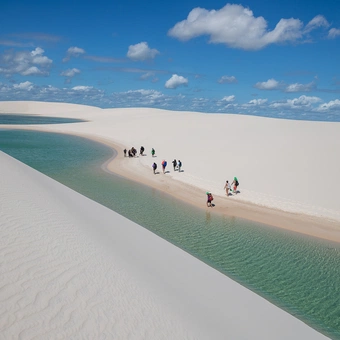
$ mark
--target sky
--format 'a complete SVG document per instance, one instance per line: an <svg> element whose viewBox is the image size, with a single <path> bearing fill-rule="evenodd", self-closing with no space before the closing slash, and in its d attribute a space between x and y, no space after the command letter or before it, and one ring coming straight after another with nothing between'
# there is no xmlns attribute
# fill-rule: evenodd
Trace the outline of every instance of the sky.
<svg viewBox="0 0 340 340"><path fill-rule="evenodd" d="M293 119L340 121L340 0L313 1L299 0L249 0L235 3L218 0L199 0L145 1L122 0L72 1L2 0L0 6L0 100L31 100L76 103L108 108L115 107L152 107L173 110L182 110L215 113L230 113L266 116Z"/></svg>

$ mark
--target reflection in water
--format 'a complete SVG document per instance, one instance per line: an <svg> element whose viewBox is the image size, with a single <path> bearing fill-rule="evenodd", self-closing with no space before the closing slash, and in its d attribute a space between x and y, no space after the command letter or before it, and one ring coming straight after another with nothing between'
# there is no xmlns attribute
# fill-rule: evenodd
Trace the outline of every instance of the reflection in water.
<svg viewBox="0 0 340 340"><path fill-rule="evenodd" d="M0 114L0 124L7 125L21 125L44 124L55 124L68 123L85 122L85 120L70 118L48 117L31 115L9 114Z"/></svg>

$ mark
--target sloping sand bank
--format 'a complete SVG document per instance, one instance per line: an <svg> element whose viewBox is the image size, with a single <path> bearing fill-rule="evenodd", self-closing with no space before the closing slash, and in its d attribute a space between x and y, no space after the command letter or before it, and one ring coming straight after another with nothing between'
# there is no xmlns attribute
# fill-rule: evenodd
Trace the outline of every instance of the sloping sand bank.
<svg viewBox="0 0 340 340"><path fill-rule="evenodd" d="M1 278L0 297L0 339L58 339L248 339L324 339L326 338L295 318L176 247L129 220L73 191L5 154L0 151L0 233Z"/></svg>

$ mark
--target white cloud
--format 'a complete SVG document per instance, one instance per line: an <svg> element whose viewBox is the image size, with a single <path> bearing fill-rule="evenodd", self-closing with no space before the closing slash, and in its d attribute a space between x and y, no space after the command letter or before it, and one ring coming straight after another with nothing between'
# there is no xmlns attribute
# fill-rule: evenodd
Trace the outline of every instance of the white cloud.
<svg viewBox="0 0 340 340"><path fill-rule="evenodd" d="M340 100L338 99L336 99L332 101L327 102L329 103L324 103L320 105L319 106L316 110L317 111L323 111L336 110L340 110Z"/></svg>
<svg viewBox="0 0 340 340"><path fill-rule="evenodd" d="M32 66L27 69L21 72L21 75L27 76L32 75L43 75L44 73L35 66Z"/></svg>
<svg viewBox="0 0 340 340"><path fill-rule="evenodd" d="M222 84L227 83L237 83L237 80L235 76L225 76L227 75L223 76L218 80L218 83Z"/></svg>
<svg viewBox="0 0 340 340"><path fill-rule="evenodd" d="M337 37L340 36L340 29L333 28L329 30L328 34L328 38L331 38L332 39Z"/></svg>
<svg viewBox="0 0 340 340"><path fill-rule="evenodd" d="M150 59L155 59L156 55L160 53L158 50L149 48L147 42L141 42L139 43L134 45L130 45L128 49L127 56L129 58L132 60L137 61L142 61Z"/></svg>
<svg viewBox="0 0 340 340"><path fill-rule="evenodd" d="M303 23L298 19L293 18L280 20L272 31L268 30L266 20L262 17L255 17L250 9L237 4L228 4L219 10L213 10L209 11L203 8L194 8L189 14L186 20L177 23L168 31L168 35L181 40L186 41L199 36L208 35L210 39L209 43L222 43L234 48L238 48L248 50L257 50L274 43L293 42L303 37Z"/></svg>
<svg viewBox="0 0 340 340"><path fill-rule="evenodd" d="M330 25L323 15L318 15L315 17L305 26L304 33L308 33L315 29L319 28L320 27L324 27L326 28L330 26Z"/></svg>
<svg viewBox="0 0 340 340"><path fill-rule="evenodd" d="M24 82L17 84L13 84L13 88L15 89L24 90L30 91L34 87L33 83L32 83L28 81L25 82Z"/></svg>
<svg viewBox="0 0 340 340"><path fill-rule="evenodd" d="M90 90L94 88L91 86L76 86L72 88L72 90L79 91L85 91L85 92Z"/></svg>
<svg viewBox="0 0 340 340"><path fill-rule="evenodd" d="M264 104L267 103L268 99L252 99L254 100L250 100L248 104L250 105L259 106Z"/></svg>
<svg viewBox="0 0 340 340"><path fill-rule="evenodd" d="M71 47L67 50L67 54L73 56L78 56L82 54L85 54L85 50L81 48L77 47Z"/></svg>
<svg viewBox="0 0 340 340"><path fill-rule="evenodd" d="M322 101L321 98L317 97L312 97L303 95L298 98L290 99L289 99L282 101L273 102L270 106L270 107L275 108L289 108L294 109L299 108L297 109L306 108L311 108L312 104L315 104Z"/></svg>
<svg viewBox="0 0 340 340"><path fill-rule="evenodd" d="M226 96L222 98L222 101L229 102L233 102L235 99L235 95L229 95L231 96Z"/></svg>
<svg viewBox="0 0 340 340"><path fill-rule="evenodd" d="M270 79L265 82L259 82L255 84L255 87L262 90L271 90L278 89L280 86L279 82L274 79Z"/></svg>
<svg viewBox="0 0 340 340"><path fill-rule="evenodd" d="M65 62L69 61L71 57L78 57L86 53L84 49L75 46L73 47L68 48L65 59L64 57L63 60L63 62Z"/></svg>
<svg viewBox="0 0 340 340"><path fill-rule="evenodd" d="M165 82L165 87L169 89L174 89L182 85L186 86L188 83L188 79L183 77L184 76L178 76L177 74L173 74L171 78Z"/></svg>
<svg viewBox="0 0 340 340"><path fill-rule="evenodd" d="M73 69L68 69L64 71L62 71L60 75L62 76L69 77L71 78L75 76L75 75L80 73L80 70L76 68L71 68Z"/></svg>
<svg viewBox="0 0 340 340"><path fill-rule="evenodd" d="M42 48L38 47L31 51L23 51L15 52L11 50L3 53L0 57L0 61L4 67L0 67L0 73L7 74L7 75L18 74L25 76L32 75L47 75L50 73L48 71L53 61L47 57L43 55L44 51Z"/></svg>
<svg viewBox="0 0 340 340"><path fill-rule="evenodd" d="M137 90L131 90L124 93L133 94L139 94L143 96L148 97L153 100L160 98L164 96L161 92L154 90L150 90L141 89Z"/></svg>
<svg viewBox="0 0 340 340"><path fill-rule="evenodd" d="M297 83L291 84L286 87L285 92L306 92L311 91L314 87L315 89L315 83L313 82L306 84L301 84Z"/></svg>

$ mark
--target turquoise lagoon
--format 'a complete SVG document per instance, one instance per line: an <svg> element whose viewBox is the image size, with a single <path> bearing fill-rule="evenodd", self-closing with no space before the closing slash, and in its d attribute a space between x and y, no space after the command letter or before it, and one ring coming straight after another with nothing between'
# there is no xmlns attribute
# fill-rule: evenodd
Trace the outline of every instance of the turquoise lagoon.
<svg viewBox="0 0 340 340"><path fill-rule="evenodd" d="M230 218L207 212L182 203L166 194L145 186L105 172L102 164L116 155L115 151L103 145L79 137L30 131L10 130L0 130L0 149L10 155L90 198L102 204L146 228L191 254L290 313L324 334L334 339L340 339L340 245L291 232L235 218Z"/></svg>

